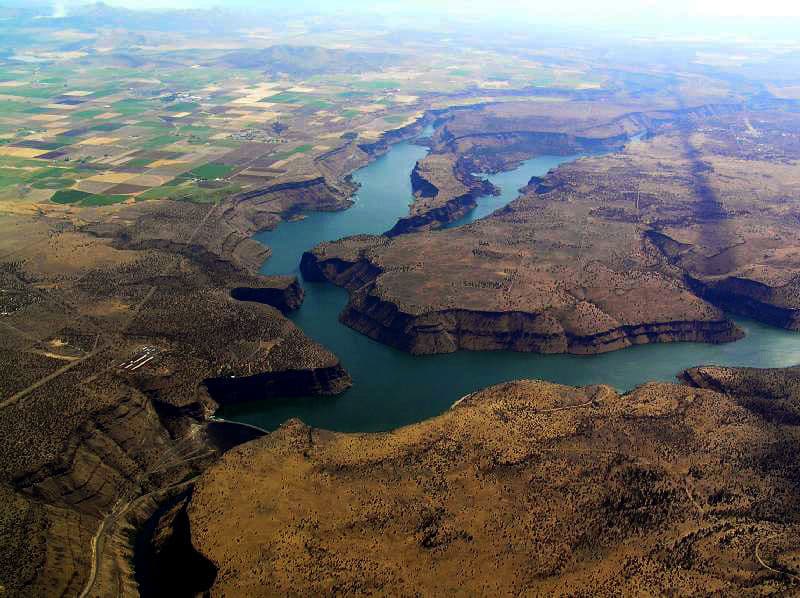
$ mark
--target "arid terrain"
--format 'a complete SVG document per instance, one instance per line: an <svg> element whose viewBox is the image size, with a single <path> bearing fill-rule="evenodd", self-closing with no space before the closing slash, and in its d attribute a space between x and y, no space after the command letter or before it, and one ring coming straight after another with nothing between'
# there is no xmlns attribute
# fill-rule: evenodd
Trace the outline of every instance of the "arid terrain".
<svg viewBox="0 0 800 598"><path fill-rule="evenodd" d="M2 578L8 591L36 595L77 595L87 582L91 560L90 540L103 522L142 497L186 482L218 454L213 444L205 439L205 417L217 409L203 382L224 377L219 383L231 384L230 376L258 376L263 397L296 392L339 393L351 383L335 356L308 339L276 309L263 304L237 301L229 295L233 284L257 291L263 281L228 266L215 267L203 251L192 258L162 249L120 250L106 240L67 229L57 231L43 222L25 226L6 223L19 237L4 236L3 250L26 244L2 270L3 283L2 362L0 415L3 494L10 509L2 514ZM184 239L187 250L203 233L203 219L194 225L196 232ZM100 570L94 588L116 586L115 577L104 578ZM116 550L110 541L97 549ZM235 401L236 387L225 395ZM103 562L119 558L106 555Z"/></svg>
<svg viewBox="0 0 800 598"><path fill-rule="evenodd" d="M524 380L474 393L439 418L386 434L346 435L313 430L294 420L275 433L229 453L199 480L188 511L194 547L218 569L211 594L252 596L341 594L436 595L696 595L698 591L721 595L787 595L795 591L800 569L798 546L797 422L799 414L798 371L733 371L705 368L686 374L693 386L652 384L622 397L608 387L571 388Z"/></svg>
<svg viewBox="0 0 800 598"><path fill-rule="evenodd" d="M223 9L154 13L93 4L51 14L36 3L0 5L0 132L0 595L16 596L300 595L378 593L395 595L553 593L613 595L643 593L791 594L800 575L797 499L798 372L699 368L683 373L683 385L651 384L624 395L608 387L572 388L525 380L474 392L439 418L384 434L339 434L310 428L294 418L276 432L215 418L225 406L300 402L334 406L358 380L342 365L359 356L336 354L292 321L315 281L337 284L351 293L341 321L372 339L417 355L479 349L593 355L645 344L689 341L724 344L742 338L735 314L800 331L800 86L791 45L771 49L697 41L665 53L660 40L645 37L600 51L579 39L479 33L453 25L279 14L260 20ZM256 241L254 235L318 213L358 209L357 172L403 141L431 150L409 174L408 214L386 230L307 247L300 276L259 273L283 248ZM544 154L588 156L531 180L509 206L467 226L447 228L499 190L483 178ZM735 66L719 58L736 50Z"/></svg>

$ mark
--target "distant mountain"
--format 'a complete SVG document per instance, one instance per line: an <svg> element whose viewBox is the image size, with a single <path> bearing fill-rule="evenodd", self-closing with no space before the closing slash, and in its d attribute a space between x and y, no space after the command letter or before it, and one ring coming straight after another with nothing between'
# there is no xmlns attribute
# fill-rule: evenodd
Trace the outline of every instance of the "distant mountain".
<svg viewBox="0 0 800 598"><path fill-rule="evenodd" d="M349 51L312 46L275 45L265 49L236 51L225 55L222 59L223 63L236 68L259 69L274 73L283 73L295 76L306 76L323 73L354 73L377 70L398 63L399 56L386 53Z"/></svg>
<svg viewBox="0 0 800 598"><path fill-rule="evenodd" d="M220 8L153 11L154 10L135 10L114 6L101 2L83 4L43 3L37 2L29 5L8 0L0 0L0 18L13 19L14 24L63 29L70 28L89 30L111 27L135 30L170 31L217 31L238 27L251 22L246 13Z"/></svg>

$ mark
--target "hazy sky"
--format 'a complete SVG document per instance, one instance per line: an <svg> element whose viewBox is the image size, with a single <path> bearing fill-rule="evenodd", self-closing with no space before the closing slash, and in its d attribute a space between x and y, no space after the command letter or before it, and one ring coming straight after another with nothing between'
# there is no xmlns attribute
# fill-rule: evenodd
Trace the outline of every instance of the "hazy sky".
<svg viewBox="0 0 800 598"><path fill-rule="evenodd" d="M456 17L461 25L468 20L475 25L515 29L531 27L558 30L574 30L624 36L653 36L665 39L726 39L730 40L759 39L792 43L797 41L797 33L800 29L800 0L103 0L107 3L137 9L202 8L216 7L277 11L290 16L297 14L354 13L386 19L397 18L397 24L408 26L409 22L435 30L450 23L450 18ZM53 0L66 5L96 1L92 0Z"/></svg>
<svg viewBox="0 0 800 598"><path fill-rule="evenodd" d="M106 0L113 4L151 8L217 6L275 7L280 6L351 10L355 9L371 11L375 9L406 12L414 11L495 16L512 14L523 18L566 18L575 17L584 20L589 16L620 18L652 18L660 16L731 17L800 17L800 2L792 0L549 0L342 0L118 0Z"/></svg>

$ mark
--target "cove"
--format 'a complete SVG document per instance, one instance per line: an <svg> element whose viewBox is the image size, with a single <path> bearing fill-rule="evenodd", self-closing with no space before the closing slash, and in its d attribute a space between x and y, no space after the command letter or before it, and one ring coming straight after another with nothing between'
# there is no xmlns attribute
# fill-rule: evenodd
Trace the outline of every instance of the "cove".
<svg viewBox="0 0 800 598"><path fill-rule="evenodd" d="M800 334L746 320L736 319L748 335L739 342L723 345L684 343L644 345L597 356L552 355L506 352L460 352L446 355L412 356L374 341L340 324L337 318L347 302L347 291L325 283L305 283L306 295L304 305L290 317L305 333L337 354L355 382L352 388L338 397L318 397L260 400L224 407L218 416L272 430L294 416L315 427L344 432L368 432L389 430L439 415L464 395L501 382L526 378L536 378L569 385L608 384L623 392L648 381L673 381L680 370L699 365L714 365L752 367L786 367L800 363ZM416 161L425 156L427 149L408 142L395 145L390 152L353 174L360 186L354 206L342 212L313 213L301 221L286 223L254 237L272 246L274 253L261 270L267 274L298 273L301 254L319 243L359 233L381 234L407 213L412 196L410 174ZM499 197L478 199L479 207L457 223L463 224L484 216L516 198L517 192L533 176L543 176L548 170L577 157L543 156L527 161L514 171L487 177L503 191Z"/></svg>
<svg viewBox="0 0 800 598"><path fill-rule="evenodd" d="M448 224L443 228L453 228L471 223L487 216L499 209L504 207L518 196L518 190L528 185L532 176L542 176L551 170L556 168L561 164L574 161L583 156L578 154L569 156L561 156L543 155L524 162L516 169L491 175L485 174L476 174L477 177L490 180L493 184L501 190L500 195L479 198L477 207L472 210L461 218Z"/></svg>

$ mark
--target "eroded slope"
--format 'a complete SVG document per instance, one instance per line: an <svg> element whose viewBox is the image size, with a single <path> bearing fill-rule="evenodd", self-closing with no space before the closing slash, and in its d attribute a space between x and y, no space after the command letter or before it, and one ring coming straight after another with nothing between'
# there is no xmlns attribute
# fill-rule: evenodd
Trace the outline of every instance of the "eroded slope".
<svg viewBox="0 0 800 598"><path fill-rule="evenodd" d="M217 408L206 387L221 377L234 388L216 398L236 400L237 385L259 384L260 396L340 392L351 382L335 356L306 337L274 307L232 299L231 284L244 284L247 289L292 287L290 281L260 278L220 254L195 248L210 236L202 220L181 222L188 235L179 238L184 249L146 245L135 248L81 232L78 228L41 218L2 216L0 273L0 456L4 465L0 479L3 506L0 510L0 583L10 596L78 595L86 588L91 596L135 592L129 561L130 537L120 520L143 497L158 498L170 488L184 487L220 452L207 436L205 418Z"/></svg>
<svg viewBox="0 0 800 598"><path fill-rule="evenodd" d="M270 436L235 450L202 477L189 510L194 545L220 568L211 595L362 594L378 592L395 595L463 593L503 595L568 593L578 595L663 594L690 595L699 591L743 594L788 593L800 569L797 542L797 428L751 409L747 399L696 388L654 383L622 397L606 386L577 389L524 380L475 393L438 418L390 433L371 435L336 434L310 429L295 420ZM794 393L783 408L797 413L799 397ZM751 398L751 391L742 387L740 395Z"/></svg>

